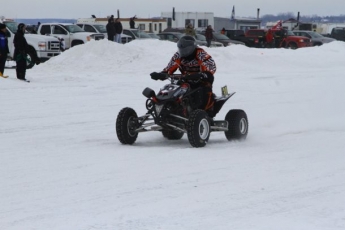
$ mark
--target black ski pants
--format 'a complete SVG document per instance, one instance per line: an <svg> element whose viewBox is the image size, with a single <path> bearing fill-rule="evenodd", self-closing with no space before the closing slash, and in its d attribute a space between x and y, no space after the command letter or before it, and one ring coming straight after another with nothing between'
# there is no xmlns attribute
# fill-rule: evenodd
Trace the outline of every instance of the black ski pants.
<svg viewBox="0 0 345 230"><path fill-rule="evenodd" d="M7 54L5 55L6 54L1 54L0 57L0 71L3 75L4 73L4 71L7 58Z"/></svg>
<svg viewBox="0 0 345 230"><path fill-rule="evenodd" d="M16 70L17 78L20 79L25 79L27 65L27 61L24 59L20 59L22 60L16 61Z"/></svg>

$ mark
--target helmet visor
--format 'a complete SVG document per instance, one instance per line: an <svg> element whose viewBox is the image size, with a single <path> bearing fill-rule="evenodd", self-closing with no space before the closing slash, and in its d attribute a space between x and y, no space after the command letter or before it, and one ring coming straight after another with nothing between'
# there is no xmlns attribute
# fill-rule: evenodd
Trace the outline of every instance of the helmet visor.
<svg viewBox="0 0 345 230"><path fill-rule="evenodd" d="M187 40L181 41L181 39L177 42L178 51L181 57L186 57L192 54L196 48L196 46L195 41Z"/></svg>

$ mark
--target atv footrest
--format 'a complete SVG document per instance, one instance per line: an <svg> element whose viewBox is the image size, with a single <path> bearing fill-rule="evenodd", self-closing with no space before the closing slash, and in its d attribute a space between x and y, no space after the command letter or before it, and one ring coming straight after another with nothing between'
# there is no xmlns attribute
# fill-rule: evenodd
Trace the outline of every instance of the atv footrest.
<svg viewBox="0 0 345 230"><path fill-rule="evenodd" d="M211 127L212 131L228 131L228 122L226 121L220 120L222 121L213 121L213 125Z"/></svg>

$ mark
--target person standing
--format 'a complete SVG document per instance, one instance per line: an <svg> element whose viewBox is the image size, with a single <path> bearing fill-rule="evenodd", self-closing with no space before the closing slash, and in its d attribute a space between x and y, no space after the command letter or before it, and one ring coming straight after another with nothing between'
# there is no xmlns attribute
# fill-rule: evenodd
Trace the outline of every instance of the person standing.
<svg viewBox="0 0 345 230"><path fill-rule="evenodd" d="M25 24L21 22L18 26L17 31L14 37L13 41L15 50L14 51L14 57L16 61L16 69L17 79L27 81L25 77L26 73L27 63L27 55L29 51L28 45L26 40L24 36L26 28ZM31 55L35 55L34 60L31 61L33 61L38 65L40 62L36 54L37 53L31 53Z"/></svg>
<svg viewBox="0 0 345 230"><path fill-rule="evenodd" d="M195 37L196 35L196 33L194 29L192 24L190 23L186 25L185 32L184 30L185 35L187 35Z"/></svg>
<svg viewBox="0 0 345 230"><path fill-rule="evenodd" d="M273 48L274 44L274 38L273 33L271 29L269 29L266 33L265 37L266 45L265 44L266 48Z"/></svg>
<svg viewBox="0 0 345 230"><path fill-rule="evenodd" d="M220 32L220 33L225 35L226 30L225 30L224 26L221 31Z"/></svg>
<svg viewBox="0 0 345 230"><path fill-rule="evenodd" d="M7 56L9 52L8 44L8 40L6 34L6 25L4 24L0 24L0 77L8 78L7 77L9 76L5 76L4 73L5 66L7 58Z"/></svg>
<svg viewBox="0 0 345 230"><path fill-rule="evenodd" d="M37 34L38 29L41 23L42 22L38 22L36 26L34 28L35 34Z"/></svg>
<svg viewBox="0 0 345 230"><path fill-rule="evenodd" d="M110 41L114 41L115 31L114 21L114 17L112 14L111 16L108 20L108 22L106 26L106 28L109 42Z"/></svg>
<svg viewBox="0 0 345 230"><path fill-rule="evenodd" d="M129 21L130 27L131 29L135 29L135 21L134 21L136 18L136 14L134 17L130 18L130 23Z"/></svg>
<svg viewBox="0 0 345 230"><path fill-rule="evenodd" d="M205 35L207 43L207 47L210 47L212 39L213 39L213 30L211 25L208 25L206 31L205 30Z"/></svg>
<svg viewBox="0 0 345 230"><path fill-rule="evenodd" d="M114 23L115 29L115 42L122 44L120 43L122 43L121 39L121 35L123 30L122 24L119 18L118 17L115 21L115 25Z"/></svg>

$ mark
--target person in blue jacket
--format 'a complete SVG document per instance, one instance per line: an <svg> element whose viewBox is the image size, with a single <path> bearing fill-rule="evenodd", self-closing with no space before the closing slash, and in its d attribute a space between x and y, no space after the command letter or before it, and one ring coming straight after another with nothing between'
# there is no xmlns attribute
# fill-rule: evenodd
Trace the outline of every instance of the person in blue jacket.
<svg viewBox="0 0 345 230"><path fill-rule="evenodd" d="M9 52L8 44L8 40L6 34L6 25L4 24L0 24L0 77L8 77L4 75L5 64L7 59L7 56Z"/></svg>

